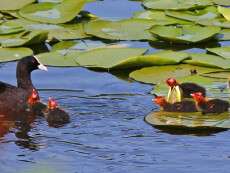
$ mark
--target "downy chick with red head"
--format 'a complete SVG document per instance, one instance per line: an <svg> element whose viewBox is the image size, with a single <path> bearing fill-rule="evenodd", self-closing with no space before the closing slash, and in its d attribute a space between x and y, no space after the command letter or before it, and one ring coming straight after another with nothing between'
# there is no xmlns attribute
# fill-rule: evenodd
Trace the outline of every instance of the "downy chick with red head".
<svg viewBox="0 0 230 173"><path fill-rule="evenodd" d="M203 113L203 114L210 113L220 113L227 112L229 108L230 105L228 101L223 100L219 99L209 99L211 100L206 99L202 93L200 92L196 92L191 94L192 98L195 100L197 109Z"/></svg>
<svg viewBox="0 0 230 173"><path fill-rule="evenodd" d="M167 102L167 101L164 96L159 96L155 95L155 97L152 101L156 104L160 106L163 111L172 112L197 112L197 110L195 102L191 100L184 100L180 102L171 103Z"/></svg>

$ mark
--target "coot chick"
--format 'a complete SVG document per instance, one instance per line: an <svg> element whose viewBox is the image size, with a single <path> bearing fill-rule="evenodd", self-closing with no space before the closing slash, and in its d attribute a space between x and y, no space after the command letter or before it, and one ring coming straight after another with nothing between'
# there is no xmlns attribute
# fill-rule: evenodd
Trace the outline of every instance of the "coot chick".
<svg viewBox="0 0 230 173"><path fill-rule="evenodd" d="M203 113L203 114L210 113L220 113L227 112L230 105L228 101L223 100L219 99L213 99L209 100L205 98L201 92L194 92L196 93L192 93L191 95L193 98L195 100L197 109Z"/></svg>
<svg viewBox="0 0 230 173"><path fill-rule="evenodd" d="M176 80L177 79L172 78L168 78L166 81L167 85L170 87L169 90L168 94L167 101L171 103L178 102L179 100L179 102L184 98L191 98L191 94L195 92L201 92L205 97L206 95L206 89L203 87L195 83L192 83L188 82L179 84Z"/></svg>
<svg viewBox="0 0 230 173"><path fill-rule="evenodd" d="M47 68L42 64L39 61L35 56L28 56L23 58L18 62L17 67L16 73L17 81L17 87L3 82L0 82L0 114L3 115L18 115L19 112L21 112L25 111L28 105L27 101L33 90L33 89L36 90L33 85L31 79L31 72L36 69L45 70L47 71Z"/></svg>
<svg viewBox="0 0 230 173"><path fill-rule="evenodd" d="M172 112L197 112L197 110L195 102L191 100L183 100L180 102L176 102L172 104L167 102L168 101L164 98L166 97L160 96L155 96L155 99L154 97L153 102L160 106L163 110L163 111Z"/></svg>
<svg viewBox="0 0 230 173"><path fill-rule="evenodd" d="M58 125L62 125L66 123L69 123L70 121L70 119L68 113L67 113L62 109L58 107L58 105L57 101L52 98L49 98L48 102L48 106L46 110L44 111L44 115L49 125L54 126Z"/></svg>

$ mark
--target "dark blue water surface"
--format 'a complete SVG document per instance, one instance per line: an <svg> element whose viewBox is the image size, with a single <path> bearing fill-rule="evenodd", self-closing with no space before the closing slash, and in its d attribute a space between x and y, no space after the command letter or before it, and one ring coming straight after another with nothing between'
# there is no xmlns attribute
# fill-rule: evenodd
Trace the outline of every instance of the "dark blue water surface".
<svg viewBox="0 0 230 173"><path fill-rule="evenodd" d="M47 101L48 96L53 96L58 100L59 104L69 112L71 116L71 123L59 128L49 127L44 118L38 117L30 126L16 123L9 128L1 128L0 149L0 173L96 173L195 173L202 173L206 172L213 173L227 173L230 169L230 131L220 132L222 133L204 134L200 133L193 135L184 131L176 131L157 129L144 122L144 116L156 108L151 101L152 97L149 93L152 86L130 81L125 73L117 75L105 72L97 72L82 68L49 68L49 72L42 72L38 71L34 72L32 78L35 85L39 90L42 100ZM133 2L125 0L106 0L93 3L86 6L85 9L93 13L102 17L113 18L127 18L131 16L133 11L142 9L139 2ZM1 80L15 84L15 68L16 63L7 63L0 66ZM129 43L131 44L138 45L154 49L153 50L171 47L171 45L155 45L142 42ZM203 51L202 49L194 47L191 51Z"/></svg>

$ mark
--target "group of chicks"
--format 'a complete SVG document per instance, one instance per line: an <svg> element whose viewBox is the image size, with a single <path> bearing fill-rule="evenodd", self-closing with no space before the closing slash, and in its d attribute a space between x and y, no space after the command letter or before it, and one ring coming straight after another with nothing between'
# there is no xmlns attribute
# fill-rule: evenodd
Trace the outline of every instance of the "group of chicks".
<svg viewBox="0 0 230 173"><path fill-rule="evenodd" d="M174 78L169 78L166 80L166 84L170 87L169 88L168 94L166 98L163 96L158 96L154 94L155 98L153 100L154 103L160 106L163 111L172 112L201 112L202 114L213 113L220 113L227 112L230 106L229 102L224 100L218 99L208 99L206 96L206 89L203 87L195 83L190 83L188 82L179 84Z"/></svg>

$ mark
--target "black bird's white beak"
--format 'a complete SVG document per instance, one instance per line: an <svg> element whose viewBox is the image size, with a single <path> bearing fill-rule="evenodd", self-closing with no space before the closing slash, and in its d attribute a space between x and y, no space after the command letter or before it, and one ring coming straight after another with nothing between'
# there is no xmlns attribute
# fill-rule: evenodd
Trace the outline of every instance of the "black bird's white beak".
<svg viewBox="0 0 230 173"><path fill-rule="evenodd" d="M41 64L39 66L38 64L38 69L45 71L48 71L47 67L45 65Z"/></svg>

